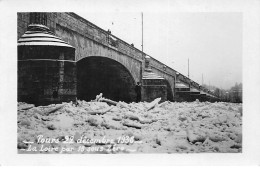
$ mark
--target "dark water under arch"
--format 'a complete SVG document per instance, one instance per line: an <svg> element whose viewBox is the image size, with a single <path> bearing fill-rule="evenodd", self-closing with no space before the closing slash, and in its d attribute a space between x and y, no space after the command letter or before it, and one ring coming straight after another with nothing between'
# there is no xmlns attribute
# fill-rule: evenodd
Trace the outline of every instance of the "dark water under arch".
<svg viewBox="0 0 260 169"><path fill-rule="evenodd" d="M114 60L109 58L93 56L94 57L87 57L77 62L77 98L83 100L89 101L90 100L94 100L96 95L103 93L103 96L112 100L130 102L135 101L135 97L136 97L134 88L135 86L135 82L132 76L128 70L120 63Z"/></svg>

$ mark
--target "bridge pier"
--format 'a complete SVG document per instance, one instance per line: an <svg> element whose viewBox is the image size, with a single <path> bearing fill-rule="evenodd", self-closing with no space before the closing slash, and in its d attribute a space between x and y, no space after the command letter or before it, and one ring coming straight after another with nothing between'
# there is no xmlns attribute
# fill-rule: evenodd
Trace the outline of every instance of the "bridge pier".
<svg viewBox="0 0 260 169"><path fill-rule="evenodd" d="M57 102L76 100L76 63L74 62L75 52L74 48L51 33L48 28L42 25L31 25L26 33L19 39L18 44L18 101L22 101L35 104L37 105L42 104L59 103Z"/></svg>
<svg viewBox="0 0 260 169"><path fill-rule="evenodd" d="M149 102L154 100L155 99L160 97L162 102L167 100L167 87L166 83L164 79L143 79L142 82L142 101L146 101Z"/></svg>
<svg viewBox="0 0 260 169"><path fill-rule="evenodd" d="M157 98L161 98L161 102L166 101L167 99L167 80L162 77L152 72L151 67L150 58L151 57L147 56L145 58L145 64L144 66L145 68L143 72L142 79L142 101L146 101L148 102L152 101Z"/></svg>

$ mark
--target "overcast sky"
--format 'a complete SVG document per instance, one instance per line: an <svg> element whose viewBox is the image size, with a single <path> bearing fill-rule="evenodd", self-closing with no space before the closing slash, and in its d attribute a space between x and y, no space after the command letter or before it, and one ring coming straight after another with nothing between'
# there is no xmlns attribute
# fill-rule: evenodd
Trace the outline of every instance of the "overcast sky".
<svg viewBox="0 0 260 169"><path fill-rule="evenodd" d="M242 13L218 12L151 12L143 12L144 24L144 52L171 67L184 75L188 76L188 57L190 65L190 78L201 84L202 82L202 73L204 83L216 86L220 88L227 89L234 85L237 82L242 82ZM135 47L141 50L142 35L141 18L141 12L119 12L93 13L75 12L79 15L105 30L111 29L112 34L129 43L134 43Z"/></svg>

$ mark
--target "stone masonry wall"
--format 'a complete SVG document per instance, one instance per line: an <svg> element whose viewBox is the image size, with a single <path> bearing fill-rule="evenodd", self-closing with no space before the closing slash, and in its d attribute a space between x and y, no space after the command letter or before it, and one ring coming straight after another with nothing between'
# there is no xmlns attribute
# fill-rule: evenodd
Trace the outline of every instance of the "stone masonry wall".
<svg viewBox="0 0 260 169"><path fill-rule="evenodd" d="M142 84L143 82L142 89L142 100L144 101L148 101L148 102L152 101L157 98L160 97L161 97L161 102L166 101L167 99L167 88L166 81L163 79L143 79Z"/></svg>

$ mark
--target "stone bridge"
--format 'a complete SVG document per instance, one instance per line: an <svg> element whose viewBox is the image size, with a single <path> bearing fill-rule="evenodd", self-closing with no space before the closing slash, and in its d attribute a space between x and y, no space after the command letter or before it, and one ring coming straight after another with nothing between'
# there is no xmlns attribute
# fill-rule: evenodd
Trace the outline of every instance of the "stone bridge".
<svg viewBox="0 0 260 169"><path fill-rule="evenodd" d="M25 101L37 104L41 104L65 101L71 101L77 99L83 99L88 101L95 98L97 94L102 93L106 97L116 101L121 100L127 102L135 101L136 95L134 88L137 82L141 82L142 86L142 101L150 101L160 96L164 102L166 100L174 101L183 100L188 101L192 101L197 98L201 100L217 100L217 98L209 91L190 79L138 49L115 36L109 31L104 30L74 13L18 13L18 97L18 101ZM179 87L179 83L187 87Z"/></svg>

